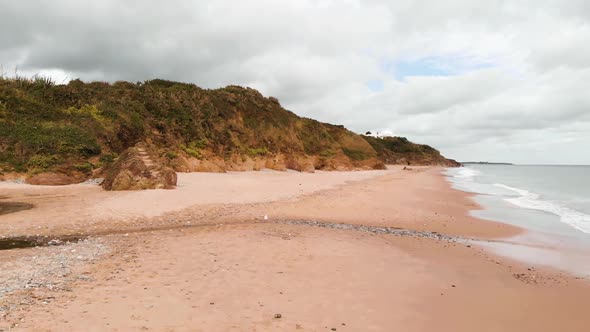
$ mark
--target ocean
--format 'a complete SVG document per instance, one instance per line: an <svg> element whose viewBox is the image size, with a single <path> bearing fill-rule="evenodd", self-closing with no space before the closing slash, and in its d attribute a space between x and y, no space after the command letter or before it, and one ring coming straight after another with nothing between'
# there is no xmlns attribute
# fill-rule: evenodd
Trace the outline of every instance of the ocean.
<svg viewBox="0 0 590 332"><path fill-rule="evenodd" d="M512 246L496 244L492 247L499 253L535 263L548 265L581 274L590 274L590 265L587 261L590 254L590 166L508 165L470 164L465 167L447 169L445 173L455 189L477 194L474 199L483 209L470 212L474 217L516 225L529 231L525 234L509 240ZM522 245L517 248L515 244Z"/></svg>

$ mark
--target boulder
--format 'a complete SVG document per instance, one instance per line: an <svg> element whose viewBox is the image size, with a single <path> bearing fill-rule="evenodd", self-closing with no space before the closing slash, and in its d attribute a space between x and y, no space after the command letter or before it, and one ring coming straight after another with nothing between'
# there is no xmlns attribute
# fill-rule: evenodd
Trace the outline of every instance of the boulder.
<svg viewBox="0 0 590 332"><path fill-rule="evenodd" d="M49 172L46 172L28 176L25 180L26 183L34 185L67 185L72 184L79 183L84 181L84 177L67 175L66 174Z"/></svg>
<svg viewBox="0 0 590 332"><path fill-rule="evenodd" d="M177 183L177 177L176 173L172 168L164 166L159 162L153 160L144 144L135 146L124 151L119 157L109 168L106 172L105 179L102 184L103 188L107 190L133 190L156 189L174 189Z"/></svg>

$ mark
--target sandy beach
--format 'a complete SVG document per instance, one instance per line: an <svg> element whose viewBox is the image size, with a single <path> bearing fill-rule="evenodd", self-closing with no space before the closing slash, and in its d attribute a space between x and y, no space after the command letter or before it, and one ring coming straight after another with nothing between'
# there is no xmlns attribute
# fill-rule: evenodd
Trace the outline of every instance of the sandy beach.
<svg viewBox="0 0 590 332"><path fill-rule="evenodd" d="M590 303L590 281L549 267L535 266L490 253L471 240L500 241L525 231L517 227L470 217L468 211L479 208L465 193L452 189L438 167L413 167L409 171L394 165L383 171L297 173L268 171L218 174L208 173L180 173L178 189L134 192L107 192L92 184L50 187L0 183L0 204L25 204L28 208L0 215L0 233L3 237L38 236L56 245L0 251L0 330L47 331L463 331L587 331L590 320L585 313ZM63 244L59 239L66 235L82 240Z"/></svg>

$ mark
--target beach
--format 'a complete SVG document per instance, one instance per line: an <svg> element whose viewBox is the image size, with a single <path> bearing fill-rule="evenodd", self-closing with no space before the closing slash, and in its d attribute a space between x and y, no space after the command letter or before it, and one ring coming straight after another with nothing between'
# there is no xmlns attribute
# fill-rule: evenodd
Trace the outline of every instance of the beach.
<svg viewBox="0 0 590 332"><path fill-rule="evenodd" d="M52 245L0 251L0 330L51 331L403 331L587 331L590 320L585 313L590 302L590 283L586 278L552 268L493 254L477 243L495 243L521 235L527 231L514 225L473 218L468 212L480 208L470 194L453 189L439 167L389 166L387 170L377 171L297 173L283 172L179 173L177 189L128 192L106 192L96 185L84 184L55 187L0 183L0 204L11 204L13 210L0 216L0 234L5 237L35 236Z"/></svg>

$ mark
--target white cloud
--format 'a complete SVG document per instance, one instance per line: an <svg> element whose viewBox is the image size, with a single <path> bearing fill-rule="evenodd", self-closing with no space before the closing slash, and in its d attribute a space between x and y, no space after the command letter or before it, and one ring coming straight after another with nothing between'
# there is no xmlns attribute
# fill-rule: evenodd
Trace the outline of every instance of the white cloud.
<svg viewBox="0 0 590 332"><path fill-rule="evenodd" d="M192 82L207 88L233 84L248 85L281 99L282 105L301 115L344 125L359 132L386 128L416 141L431 144L450 157L461 159L499 160L552 163L590 163L590 154L579 153L590 148L590 98L585 88L590 77L590 7L585 0L471 1L467 0L419 1L350 0L344 1L195 1L86 1L58 0L49 2L40 0L0 2L0 30L11 32L0 34L0 61L8 73L16 65L26 74L42 73L57 77L108 80L144 80L157 77ZM395 77L402 62L429 66L412 78L412 68L407 69L402 82ZM438 70L450 76L428 76L428 70ZM382 89L369 89L369 82L382 82Z"/></svg>

